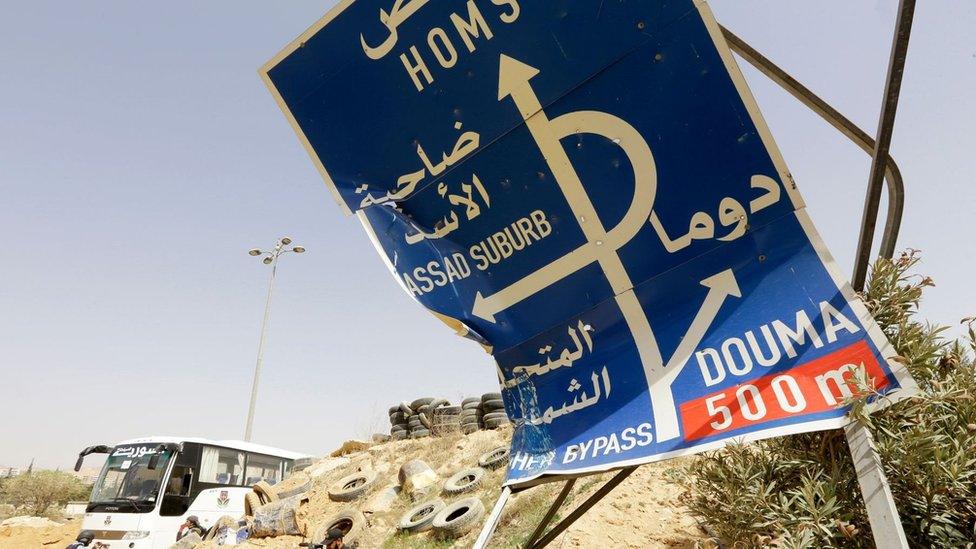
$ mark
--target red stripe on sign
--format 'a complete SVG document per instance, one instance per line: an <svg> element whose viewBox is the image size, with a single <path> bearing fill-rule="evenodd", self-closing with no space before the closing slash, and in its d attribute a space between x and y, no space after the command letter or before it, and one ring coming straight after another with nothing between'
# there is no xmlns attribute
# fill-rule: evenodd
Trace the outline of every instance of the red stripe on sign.
<svg viewBox="0 0 976 549"><path fill-rule="evenodd" d="M858 369L864 367L875 389L886 387L890 383L867 343L862 340L838 351L783 372L742 383L680 405L685 437L689 441L783 418L827 411L842 405L846 398L854 395L857 390L853 377Z"/></svg>

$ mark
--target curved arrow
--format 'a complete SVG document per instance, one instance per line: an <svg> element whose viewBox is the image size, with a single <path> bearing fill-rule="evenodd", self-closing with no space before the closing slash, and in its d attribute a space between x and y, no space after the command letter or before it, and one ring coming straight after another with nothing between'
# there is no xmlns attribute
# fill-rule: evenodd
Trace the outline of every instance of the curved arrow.
<svg viewBox="0 0 976 549"><path fill-rule="evenodd" d="M495 315L595 261L600 263L615 294L629 290L633 285L622 263L615 252L638 233L651 212L656 191L656 168L650 148L637 130L624 121L610 114L596 111L583 111L568 113L549 121L529 81L540 72L535 68L502 54L500 58L498 100L511 96L552 172L587 240L582 246L490 296L476 295L471 314L490 322L495 322ZM579 133L591 133L612 140L622 148L632 165L635 175L635 189L631 204L623 219L608 232L604 227L560 140Z"/></svg>

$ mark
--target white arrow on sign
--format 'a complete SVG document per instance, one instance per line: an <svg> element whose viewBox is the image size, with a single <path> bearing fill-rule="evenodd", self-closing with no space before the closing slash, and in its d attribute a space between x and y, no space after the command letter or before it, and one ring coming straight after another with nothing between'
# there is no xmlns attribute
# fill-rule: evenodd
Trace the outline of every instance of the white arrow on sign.
<svg viewBox="0 0 976 549"><path fill-rule="evenodd" d="M472 315L495 323L495 315L594 262L599 262L614 292L614 296L634 337L650 389L657 441L669 440L680 435L677 413L670 387L711 324L728 296L742 297L731 269L705 279L700 283L710 289L706 298L678 348L665 365L649 322L633 291L633 284L617 252L639 232L650 216L656 192L656 168L651 150L639 132L625 121L607 113L596 111L571 112L549 120L529 81L541 71L508 56L500 55L498 100L511 97L543 155L587 240L585 244L514 283L488 296L477 293L472 308ZM590 133L610 139L626 153L635 174L635 187L632 202L622 220L609 231L605 229L560 140L581 133Z"/></svg>

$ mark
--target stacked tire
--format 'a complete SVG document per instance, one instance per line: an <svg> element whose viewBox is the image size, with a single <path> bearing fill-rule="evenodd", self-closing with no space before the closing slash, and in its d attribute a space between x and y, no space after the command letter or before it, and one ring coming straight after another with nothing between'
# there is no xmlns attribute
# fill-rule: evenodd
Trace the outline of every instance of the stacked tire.
<svg viewBox="0 0 976 549"><path fill-rule="evenodd" d="M429 397L423 397L410 402L403 402L389 409L389 414L391 425L390 437L394 440L402 440L408 438L421 438L429 436L435 431L435 418L449 427L453 419L456 426L459 424L460 407L452 407L448 400Z"/></svg>
<svg viewBox="0 0 976 549"><path fill-rule="evenodd" d="M480 404L481 412L481 423L485 429L496 429L510 423L509 419L507 415L502 397L500 393L487 393L482 395Z"/></svg>
<svg viewBox="0 0 976 549"><path fill-rule="evenodd" d="M391 426L390 435L391 440L400 440L446 434L459 430L466 435L482 429L495 429L510 423L500 393L487 393L479 397L465 398L459 406L451 405L449 401L430 397L420 398L410 402L403 402L388 409Z"/></svg>
<svg viewBox="0 0 976 549"><path fill-rule="evenodd" d="M402 440L408 438L409 434L409 415L402 409L403 405L398 405L389 408L389 416L391 425L390 434L392 440Z"/></svg>
<svg viewBox="0 0 976 549"><path fill-rule="evenodd" d="M430 436L431 432L430 429L432 425L430 418L430 404L437 399L429 397L417 399L411 402L408 407L414 412L408 416L409 438L421 438Z"/></svg>
<svg viewBox="0 0 976 549"><path fill-rule="evenodd" d="M481 429L483 412L481 406L481 399L477 397L467 398L462 401L459 419L460 430L463 434L468 435L473 433Z"/></svg>

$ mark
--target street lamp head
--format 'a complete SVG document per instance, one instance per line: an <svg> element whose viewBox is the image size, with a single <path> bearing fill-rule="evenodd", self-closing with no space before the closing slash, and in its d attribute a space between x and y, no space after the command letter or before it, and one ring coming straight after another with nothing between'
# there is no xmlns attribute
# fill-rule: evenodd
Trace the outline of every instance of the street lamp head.
<svg viewBox="0 0 976 549"><path fill-rule="evenodd" d="M264 264L271 264L273 260L273 258L269 256L267 257L265 257L263 261Z"/></svg>
<svg viewBox="0 0 976 549"><path fill-rule="evenodd" d="M302 246L296 246L292 248L292 252L293 251L300 254L305 252L307 250Z"/></svg>
<svg viewBox="0 0 976 549"><path fill-rule="evenodd" d="M257 256L261 254L262 253L260 249L255 248L248 251L249 255L253 256Z"/></svg>
<svg viewBox="0 0 976 549"><path fill-rule="evenodd" d="M292 240L292 239L286 236L286 237L281 238L281 242L283 245L287 245L291 244Z"/></svg>

